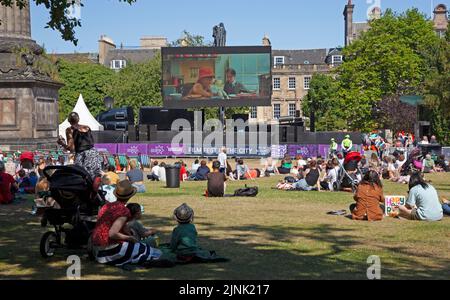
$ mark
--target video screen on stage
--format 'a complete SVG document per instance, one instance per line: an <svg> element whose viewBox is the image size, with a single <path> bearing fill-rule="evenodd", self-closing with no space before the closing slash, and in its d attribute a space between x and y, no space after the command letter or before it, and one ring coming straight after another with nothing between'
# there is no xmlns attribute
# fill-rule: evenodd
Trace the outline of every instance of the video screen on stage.
<svg viewBox="0 0 450 300"><path fill-rule="evenodd" d="M162 91L164 102L164 107L169 108L231 107L254 106L270 106L272 90L271 61L271 47L259 46L251 47L168 47L162 49Z"/></svg>

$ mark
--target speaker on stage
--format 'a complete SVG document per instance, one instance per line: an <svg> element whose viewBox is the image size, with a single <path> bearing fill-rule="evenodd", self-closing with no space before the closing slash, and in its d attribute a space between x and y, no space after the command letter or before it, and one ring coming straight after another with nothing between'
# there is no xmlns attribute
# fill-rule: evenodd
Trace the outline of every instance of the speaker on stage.
<svg viewBox="0 0 450 300"><path fill-rule="evenodd" d="M296 127L294 126L290 126L288 127L287 128L287 142L290 143L296 143L297 140L296 135Z"/></svg>
<svg viewBox="0 0 450 300"><path fill-rule="evenodd" d="M139 131L138 135L139 137L139 141L142 142L149 141L149 130L148 125L139 125Z"/></svg>
<svg viewBox="0 0 450 300"><path fill-rule="evenodd" d="M148 125L148 141L156 141L157 139L158 130L158 126L156 125Z"/></svg>
<svg viewBox="0 0 450 300"><path fill-rule="evenodd" d="M129 125L128 128L128 141L131 142L135 142L139 140L138 133L136 126L132 125Z"/></svg>

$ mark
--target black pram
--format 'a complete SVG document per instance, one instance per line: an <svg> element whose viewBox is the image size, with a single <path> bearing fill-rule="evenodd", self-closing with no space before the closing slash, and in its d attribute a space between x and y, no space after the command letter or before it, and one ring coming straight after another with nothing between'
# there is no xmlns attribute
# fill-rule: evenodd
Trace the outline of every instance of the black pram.
<svg viewBox="0 0 450 300"><path fill-rule="evenodd" d="M44 169L44 174L49 183L50 192L49 194L61 208L60 209L50 208L45 210L41 223L44 228L49 224L54 226L55 231L49 231L42 236L40 244L40 252L43 257L50 257L54 255L55 249L60 248L78 249L88 245L91 233L95 226L97 214L100 206L104 203L104 193L98 190L99 182L94 182L89 174L84 168L73 165L69 166L50 166ZM69 224L71 228L65 228L64 224ZM64 233L64 241L61 239Z"/></svg>

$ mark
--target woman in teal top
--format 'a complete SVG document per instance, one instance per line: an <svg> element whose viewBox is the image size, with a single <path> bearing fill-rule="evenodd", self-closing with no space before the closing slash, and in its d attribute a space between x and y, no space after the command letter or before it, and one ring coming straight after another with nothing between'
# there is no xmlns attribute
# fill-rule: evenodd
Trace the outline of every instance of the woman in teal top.
<svg viewBox="0 0 450 300"><path fill-rule="evenodd" d="M443 211L442 206L439 200L437 192L433 186L425 182L420 172L416 172L411 175L409 183L409 189L410 187L408 198L405 206L400 206L399 208L401 217L412 220L433 221L440 221L443 217Z"/></svg>
<svg viewBox="0 0 450 300"><path fill-rule="evenodd" d="M285 156L281 163L281 167L279 169L279 173L282 174L290 174L293 164L290 156L289 155L285 155Z"/></svg>

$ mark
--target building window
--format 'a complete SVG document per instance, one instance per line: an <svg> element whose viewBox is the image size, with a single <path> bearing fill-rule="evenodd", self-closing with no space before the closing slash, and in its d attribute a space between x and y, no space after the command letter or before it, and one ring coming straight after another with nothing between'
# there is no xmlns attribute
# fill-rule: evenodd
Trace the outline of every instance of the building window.
<svg viewBox="0 0 450 300"><path fill-rule="evenodd" d="M296 117L296 104L294 103L290 103L288 109L288 115L291 117Z"/></svg>
<svg viewBox="0 0 450 300"><path fill-rule="evenodd" d="M311 76L305 76L304 79L304 88L305 90L309 90L310 88Z"/></svg>
<svg viewBox="0 0 450 300"><path fill-rule="evenodd" d="M119 70L125 68L127 63L126 60L113 60L112 59L110 68L115 70Z"/></svg>
<svg viewBox="0 0 450 300"><path fill-rule="evenodd" d="M289 77L289 81L288 86L289 90L295 90L296 88L296 78L294 77Z"/></svg>
<svg viewBox="0 0 450 300"><path fill-rule="evenodd" d="M342 55L333 55L332 58L332 65L337 64L339 64L343 62L343 58Z"/></svg>
<svg viewBox="0 0 450 300"><path fill-rule="evenodd" d="M273 115L274 119L280 119L281 115L281 105L279 104L274 104L273 109Z"/></svg>
<svg viewBox="0 0 450 300"><path fill-rule="evenodd" d="M251 107L250 110L250 118L253 119L257 119L257 107Z"/></svg>
<svg viewBox="0 0 450 300"><path fill-rule="evenodd" d="M275 66L280 65L284 65L285 59L285 57L283 56L275 56L274 59L274 64Z"/></svg>
<svg viewBox="0 0 450 300"><path fill-rule="evenodd" d="M281 88L281 79L278 77L274 77L273 80L273 89L276 90L280 90Z"/></svg>

